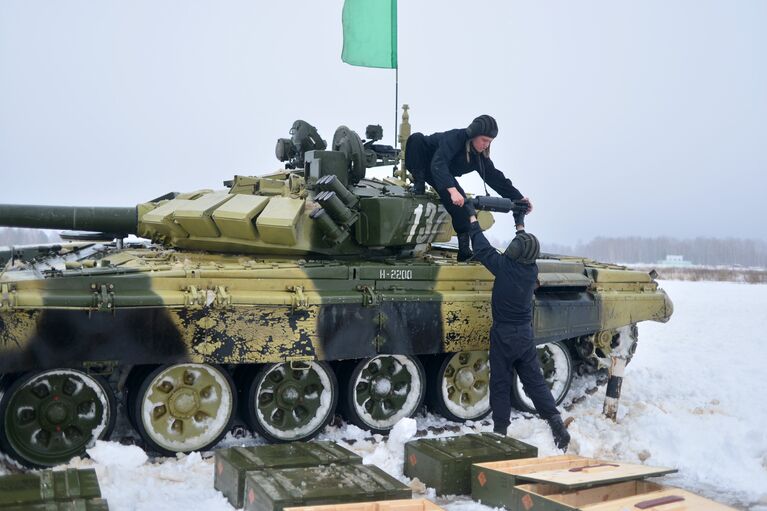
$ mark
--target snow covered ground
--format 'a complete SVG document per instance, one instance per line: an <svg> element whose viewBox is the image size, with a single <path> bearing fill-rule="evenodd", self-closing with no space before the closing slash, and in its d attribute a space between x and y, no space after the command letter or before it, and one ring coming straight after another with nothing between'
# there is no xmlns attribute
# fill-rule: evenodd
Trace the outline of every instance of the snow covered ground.
<svg viewBox="0 0 767 511"><path fill-rule="evenodd" d="M667 281L661 283L675 302L675 313L668 324L641 323L637 354L626 370L617 424L601 416L605 387L590 395L583 391L595 385L593 379L577 379L569 396L586 396L563 415L575 417L569 429L573 438L569 453L652 465L677 467L680 472L656 480L687 489L743 510L767 511L767 398L767 341L767 286L720 282L689 282ZM90 452L92 459L73 460L68 467L96 467L103 493L113 511L188 510L224 511L233 509L219 492L213 490L213 459L196 453L174 459L148 460L141 448L100 441ZM459 426L431 415L401 421L386 441L348 424L330 427L320 438L343 442L364 457L364 463L374 463L404 482L411 482L402 475L404 443L424 429L430 437L491 430L489 422ZM514 416L508 434L539 447L540 456L557 454L545 422L520 415ZM428 488L425 495L451 511L488 511L466 497L437 498ZM221 446L261 444L260 438L236 439L230 435Z"/></svg>

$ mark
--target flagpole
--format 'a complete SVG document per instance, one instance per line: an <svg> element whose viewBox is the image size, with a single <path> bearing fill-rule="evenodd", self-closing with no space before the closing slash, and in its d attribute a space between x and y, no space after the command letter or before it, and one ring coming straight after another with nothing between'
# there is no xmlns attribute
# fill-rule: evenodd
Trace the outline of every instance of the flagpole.
<svg viewBox="0 0 767 511"><path fill-rule="evenodd" d="M398 114L398 65L395 69L395 109L394 107L395 119L394 124L395 130L394 147L397 148L398 134L397 116Z"/></svg>

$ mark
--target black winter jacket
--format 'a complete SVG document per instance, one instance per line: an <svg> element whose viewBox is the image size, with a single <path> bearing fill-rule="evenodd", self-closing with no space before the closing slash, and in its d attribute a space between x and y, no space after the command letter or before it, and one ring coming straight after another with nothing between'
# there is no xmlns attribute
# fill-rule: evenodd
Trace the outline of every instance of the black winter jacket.
<svg viewBox="0 0 767 511"><path fill-rule="evenodd" d="M497 251L488 241L482 232L478 222L472 222L469 233L471 237L474 259L479 260L495 277L491 298L492 316L494 321L519 325L528 325L532 323L533 315L533 302L534 290L537 284L538 268L536 264L524 264L513 260Z"/></svg>
<svg viewBox="0 0 767 511"><path fill-rule="evenodd" d="M466 129L462 128L432 134L424 137L426 143L429 150L427 154L432 155L429 167L431 176L437 190L443 190L455 186L455 177L477 171L486 183L501 196L513 200L520 199L524 196L513 186L511 181L499 170L495 168L491 159L471 148L468 153L469 157L467 162L466 144L469 140Z"/></svg>

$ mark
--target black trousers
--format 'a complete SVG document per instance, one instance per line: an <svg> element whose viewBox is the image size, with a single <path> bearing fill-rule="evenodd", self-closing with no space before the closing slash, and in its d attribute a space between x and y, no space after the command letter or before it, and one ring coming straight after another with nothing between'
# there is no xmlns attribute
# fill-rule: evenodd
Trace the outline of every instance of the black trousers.
<svg viewBox="0 0 767 511"><path fill-rule="evenodd" d="M494 429L505 431L510 422L511 404L511 389L513 382L513 370L517 373L527 394L532 400L537 411L542 418L547 419L559 413L551 392L542 374L533 337L532 325L516 325L494 321L490 333L490 347L489 358L491 371L490 386L490 400Z"/></svg>
<svg viewBox="0 0 767 511"><path fill-rule="evenodd" d="M450 194L447 190L438 190L431 175L431 159L433 155L425 143L423 134L415 133L408 138L406 149L406 166L413 176L416 193L423 193L424 181L436 189L442 204L451 216L452 225L457 234L468 233L470 225L469 219L470 215L466 209L453 204ZM452 177L454 186L465 199L466 194L456 179Z"/></svg>

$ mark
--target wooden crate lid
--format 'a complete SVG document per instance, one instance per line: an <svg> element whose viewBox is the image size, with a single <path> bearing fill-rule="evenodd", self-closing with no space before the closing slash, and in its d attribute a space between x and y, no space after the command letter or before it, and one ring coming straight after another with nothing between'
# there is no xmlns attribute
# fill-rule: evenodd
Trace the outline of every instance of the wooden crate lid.
<svg viewBox="0 0 767 511"><path fill-rule="evenodd" d="M431 502L425 499L415 499L411 500L405 499L384 501L341 504L322 505L293 507L285 508L285 511L441 511L442 508Z"/></svg>
<svg viewBox="0 0 767 511"><path fill-rule="evenodd" d="M602 460L571 455L561 455L546 457L483 463L476 465L483 468L513 475L520 482L536 482L554 484L560 486L563 490L587 487L597 484L604 484L661 475L676 472L674 468L657 467Z"/></svg>
<svg viewBox="0 0 767 511"><path fill-rule="evenodd" d="M589 459L574 455L557 455L555 456L526 458L520 459L478 463L474 464L475 466L491 470L508 473L508 474L515 475L538 471L542 470L546 467L551 466L560 467L564 463L573 462L577 463Z"/></svg>
<svg viewBox="0 0 767 511"><path fill-rule="evenodd" d="M627 509L638 511L717 511L732 510L736 509L699 496L678 488L668 488L662 490L591 505L581 507L582 511L617 511Z"/></svg>
<svg viewBox="0 0 767 511"><path fill-rule="evenodd" d="M588 459L584 462L567 462L573 466L547 469L518 475L516 479L557 485L565 489L573 489L587 487L597 484L604 484L663 475L676 472L674 468L648 466L611 461Z"/></svg>

